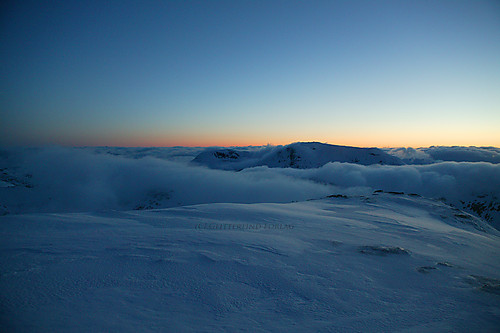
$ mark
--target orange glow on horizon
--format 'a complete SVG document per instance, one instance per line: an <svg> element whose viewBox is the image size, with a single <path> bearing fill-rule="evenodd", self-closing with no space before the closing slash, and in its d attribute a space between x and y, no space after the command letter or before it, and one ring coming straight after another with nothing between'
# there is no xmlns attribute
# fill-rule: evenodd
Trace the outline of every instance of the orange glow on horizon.
<svg viewBox="0 0 500 333"><path fill-rule="evenodd" d="M28 144L53 144L67 146L105 146L128 147L171 147L175 146L196 147L205 147L218 146L222 147L243 146L285 145L296 142L319 142L337 145L360 147L409 147L450 146L491 146L500 147L500 137L495 131L486 131L479 133L471 131L462 133L457 130L447 132L428 129L427 133L418 130L396 129L389 133L387 131L370 129L354 131L347 129L339 130L333 135L334 130L310 130L284 129L273 131L271 135L269 130L253 131L236 130L215 132L201 130L169 132L165 133L158 130L152 130L146 133L137 131L111 131L105 134L99 133L92 135L87 132L73 133L67 133L56 138L47 136L37 138L33 137ZM189 132L197 134L189 136ZM296 133L291 136L287 133Z"/></svg>
<svg viewBox="0 0 500 333"><path fill-rule="evenodd" d="M166 136L103 138L95 138L92 140L70 140L64 146L104 146L127 147L172 147L176 146L193 147L230 147L261 146L270 145L274 146L290 144L296 142L320 142L335 145L359 147L377 147L381 148L396 147L412 147L414 148L436 146L489 146L500 147L500 140L495 141L485 140L469 140L466 137L461 140L457 140L442 138L439 140L428 139L422 138L418 139L402 138L380 138L373 140L369 138L355 137L338 137L334 138L312 137L307 137L299 138L291 137L279 139L271 137L262 139L262 138L219 136L198 136L172 137Z"/></svg>

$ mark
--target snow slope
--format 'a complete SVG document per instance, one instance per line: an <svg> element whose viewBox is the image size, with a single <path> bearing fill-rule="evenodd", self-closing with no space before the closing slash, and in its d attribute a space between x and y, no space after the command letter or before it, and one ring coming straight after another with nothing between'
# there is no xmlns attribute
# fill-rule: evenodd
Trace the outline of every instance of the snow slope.
<svg viewBox="0 0 500 333"><path fill-rule="evenodd" d="M378 148L362 148L332 145L316 142L298 142L286 146L270 147L263 148L262 150L252 151L223 148L211 148L199 154L192 162L207 166L211 168L227 170L240 170L246 168L258 166L267 166L273 168L285 168L289 167L302 169L311 168L318 168L330 162L339 162L354 163L364 165L380 164L387 165L399 165L403 164L398 157L389 154Z"/></svg>
<svg viewBox="0 0 500 333"><path fill-rule="evenodd" d="M387 332L391 331L492 332L500 328L500 234L481 220L439 202L412 196L381 193L363 197L334 196L325 199L282 204L208 204L149 211L106 211L86 213L7 215L0 218L0 325L5 332L81 332L238 331L269 332L296 331L305 332L360 331Z"/></svg>

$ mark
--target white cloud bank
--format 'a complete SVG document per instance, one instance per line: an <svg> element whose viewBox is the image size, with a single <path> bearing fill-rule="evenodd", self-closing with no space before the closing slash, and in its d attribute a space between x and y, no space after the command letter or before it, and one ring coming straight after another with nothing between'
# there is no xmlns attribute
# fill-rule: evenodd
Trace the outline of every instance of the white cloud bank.
<svg viewBox="0 0 500 333"><path fill-rule="evenodd" d="M426 165L381 166L377 165L366 166L354 164L336 162L327 164L321 168L304 170L288 169L278 169L273 171L290 177L310 179L315 181L332 185L344 190L365 189L370 191L380 189L386 191L401 191L407 193L416 193L424 196L437 198L442 197L454 200L485 194L500 196L500 165L483 162L444 162ZM246 172L253 172L252 169Z"/></svg>
<svg viewBox="0 0 500 333"><path fill-rule="evenodd" d="M148 157L137 159L92 153L87 150L62 148L44 148L33 151L26 151L15 159L20 168L7 167L6 171L11 175L15 172L15 178L20 185L24 182L34 185L32 189L19 186L15 189L9 188L1 192L1 201L14 212L31 211L79 211L101 209L133 209L142 205L147 205L154 201L161 201L159 207L216 202L238 202L242 203L265 202L286 202L324 196L331 192L331 186L320 185L305 179L293 178L277 173L245 174L208 169L171 161ZM25 179L26 173L32 176Z"/></svg>
<svg viewBox="0 0 500 333"><path fill-rule="evenodd" d="M497 164L500 163L500 149L493 147L464 147L456 146L452 147L438 146L433 146L426 148L396 148L386 149L386 152L399 158L404 162L408 164L426 164L444 161L467 162L488 162Z"/></svg>

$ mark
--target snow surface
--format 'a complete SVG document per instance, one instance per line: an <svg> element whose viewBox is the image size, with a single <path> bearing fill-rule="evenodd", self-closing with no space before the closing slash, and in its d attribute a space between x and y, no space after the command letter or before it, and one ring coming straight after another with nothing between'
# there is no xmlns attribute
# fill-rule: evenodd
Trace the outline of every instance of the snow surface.
<svg viewBox="0 0 500 333"><path fill-rule="evenodd" d="M500 234L478 218L464 218L444 204L416 197L383 193L366 197L339 197L285 204L209 204L148 211L110 211L89 213L9 215L0 218L0 292L1 302L0 321L4 331L229 331L248 330L257 332L278 331L451 331L455 332L496 331L500 325Z"/></svg>

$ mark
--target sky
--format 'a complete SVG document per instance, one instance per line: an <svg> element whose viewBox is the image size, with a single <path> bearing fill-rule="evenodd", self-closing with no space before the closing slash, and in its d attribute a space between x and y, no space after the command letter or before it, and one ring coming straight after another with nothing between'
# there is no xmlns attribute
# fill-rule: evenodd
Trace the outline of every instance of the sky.
<svg viewBox="0 0 500 333"><path fill-rule="evenodd" d="M234 146L284 144L299 141L315 141L365 147L421 147L433 145L500 146L500 1L494 1L111 1L4 1L0 6L0 145L134 146Z"/></svg>

